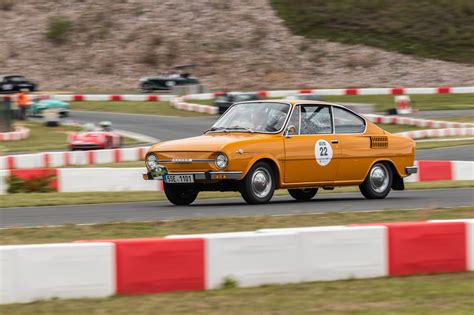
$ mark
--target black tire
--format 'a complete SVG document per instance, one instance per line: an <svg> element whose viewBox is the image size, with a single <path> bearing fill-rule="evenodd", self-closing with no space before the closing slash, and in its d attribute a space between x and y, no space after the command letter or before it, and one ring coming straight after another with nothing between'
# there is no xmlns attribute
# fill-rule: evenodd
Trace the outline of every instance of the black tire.
<svg viewBox="0 0 474 315"><path fill-rule="evenodd" d="M271 199L274 193L276 185L276 178L273 169L267 163L263 162L257 162L251 168L246 176L243 180L241 184L240 191L243 198L248 204L261 204L268 203Z"/></svg>
<svg viewBox="0 0 474 315"><path fill-rule="evenodd" d="M141 83L141 88L142 92L146 93L150 93L154 90L151 84L147 83L143 83L142 85Z"/></svg>
<svg viewBox="0 0 474 315"><path fill-rule="evenodd" d="M392 186L393 179L393 175L391 167L385 163L379 162L373 165L370 170L366 178L363 183L359 185L360 190L363 196L368 199L382 199L386 197L390 191Z"/></svg>
<svg viewBox="0 0 474 315"><path fill-rule="evenodd" d="M191 186L187 185L172 185L164 183L164 191L166 196L169 201L175 205L188 205L195 201L199 192Z"/></svg>
<svg viewBox="0 0 474 315"><path fill-rule="evenodd" d="M289 194L296 200L301 201L306 201L310 200L315 196L318 191L318 188L309 188L305 189L288 189Z"/></svg>

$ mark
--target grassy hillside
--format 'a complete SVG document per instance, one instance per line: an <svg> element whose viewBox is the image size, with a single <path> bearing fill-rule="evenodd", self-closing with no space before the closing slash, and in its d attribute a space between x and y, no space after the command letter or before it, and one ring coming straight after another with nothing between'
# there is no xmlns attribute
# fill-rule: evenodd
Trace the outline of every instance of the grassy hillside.
<svg viewBox="0 0 474 315"><path fill-rule="evenodd" d="M337 1L315 0L270 0L273 6L279 16L284 19L291 30L298 35L314 38L322 38L347 43L359 43L408 54L473 64L474 60L474 0L401 0L397 1L383 0L343 0Z"/></svg>

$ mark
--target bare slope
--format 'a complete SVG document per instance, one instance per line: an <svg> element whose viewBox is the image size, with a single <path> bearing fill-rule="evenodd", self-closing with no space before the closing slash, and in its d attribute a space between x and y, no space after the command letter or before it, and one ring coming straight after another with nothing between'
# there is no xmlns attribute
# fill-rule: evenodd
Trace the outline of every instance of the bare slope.
<svg viewBox="0 0 474 315"><path fill-rule="evenodd" d="M315 41L291 34L284 22L276 14L268 1L168 0L157 1L145 0L103 0L99 1L83 0L66 0L22 1L0 0L0 72L18 72L38 80L43 88L135 87L139 76L167 71L171 65L182 63L196 63L200 65L195 74L212 88L225 87L236 89L252 88L256 89L306 86L311 87L456 85L474 85L474 66L409 56L360 45L356 46L324 41ZM57 23L50 30L48 39L48 26ZM4 6L8 2L13 4Z"/></svg>

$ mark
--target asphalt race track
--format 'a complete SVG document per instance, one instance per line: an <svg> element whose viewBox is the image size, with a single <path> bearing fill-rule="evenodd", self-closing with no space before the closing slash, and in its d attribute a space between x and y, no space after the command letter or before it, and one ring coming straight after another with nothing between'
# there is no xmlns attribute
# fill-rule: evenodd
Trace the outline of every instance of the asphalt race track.
<svg viewBox="0 0 474 315"><path fill-rule="evenodd" d="M200 135L214 123L218 117L217 116L201 117L181 117L133 114L124 114L100 112L91 112L73 111L71 116L75 121L82 122L92 122L97 124L101 121L107 120L112 121L114 128L134 132L157 138L161 140L171 140ZM474 145L466 145L468 146L420 150L417 153L416 159L423 160L453 160L474 161Z"/></svg>
<svg viewBox="0 0 474 315"><path fill-rule="evenodd" d="M43 207L19 208L0 208L0 227L54 225L100 223L118 221L142 221L170 219L264 215L283 215L287 214L374 210L406 209L473 206L474 187L464 189L437 189L427 190L393 191L385 200L367 200L358 193L345 193L323 194L308 202L296 202L288 196L282 196L274 197L271 203L263 205L249 206L239 198L198 200L192 205L187 207L170 205L167 201L135 203Z"/></svg>

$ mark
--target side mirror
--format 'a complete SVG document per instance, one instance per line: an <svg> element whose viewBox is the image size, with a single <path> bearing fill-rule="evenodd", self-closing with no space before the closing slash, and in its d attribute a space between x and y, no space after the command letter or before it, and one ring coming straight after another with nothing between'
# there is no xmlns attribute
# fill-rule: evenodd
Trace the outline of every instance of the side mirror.
<svg viewBox="0 0 474 315"><path fill-rule="evenodd" d="M290 127L289 125L285 131L284 135L287 139L288 138L292 135L295 135L297 132L296 127L294 125L290 125Z"/></svg>

